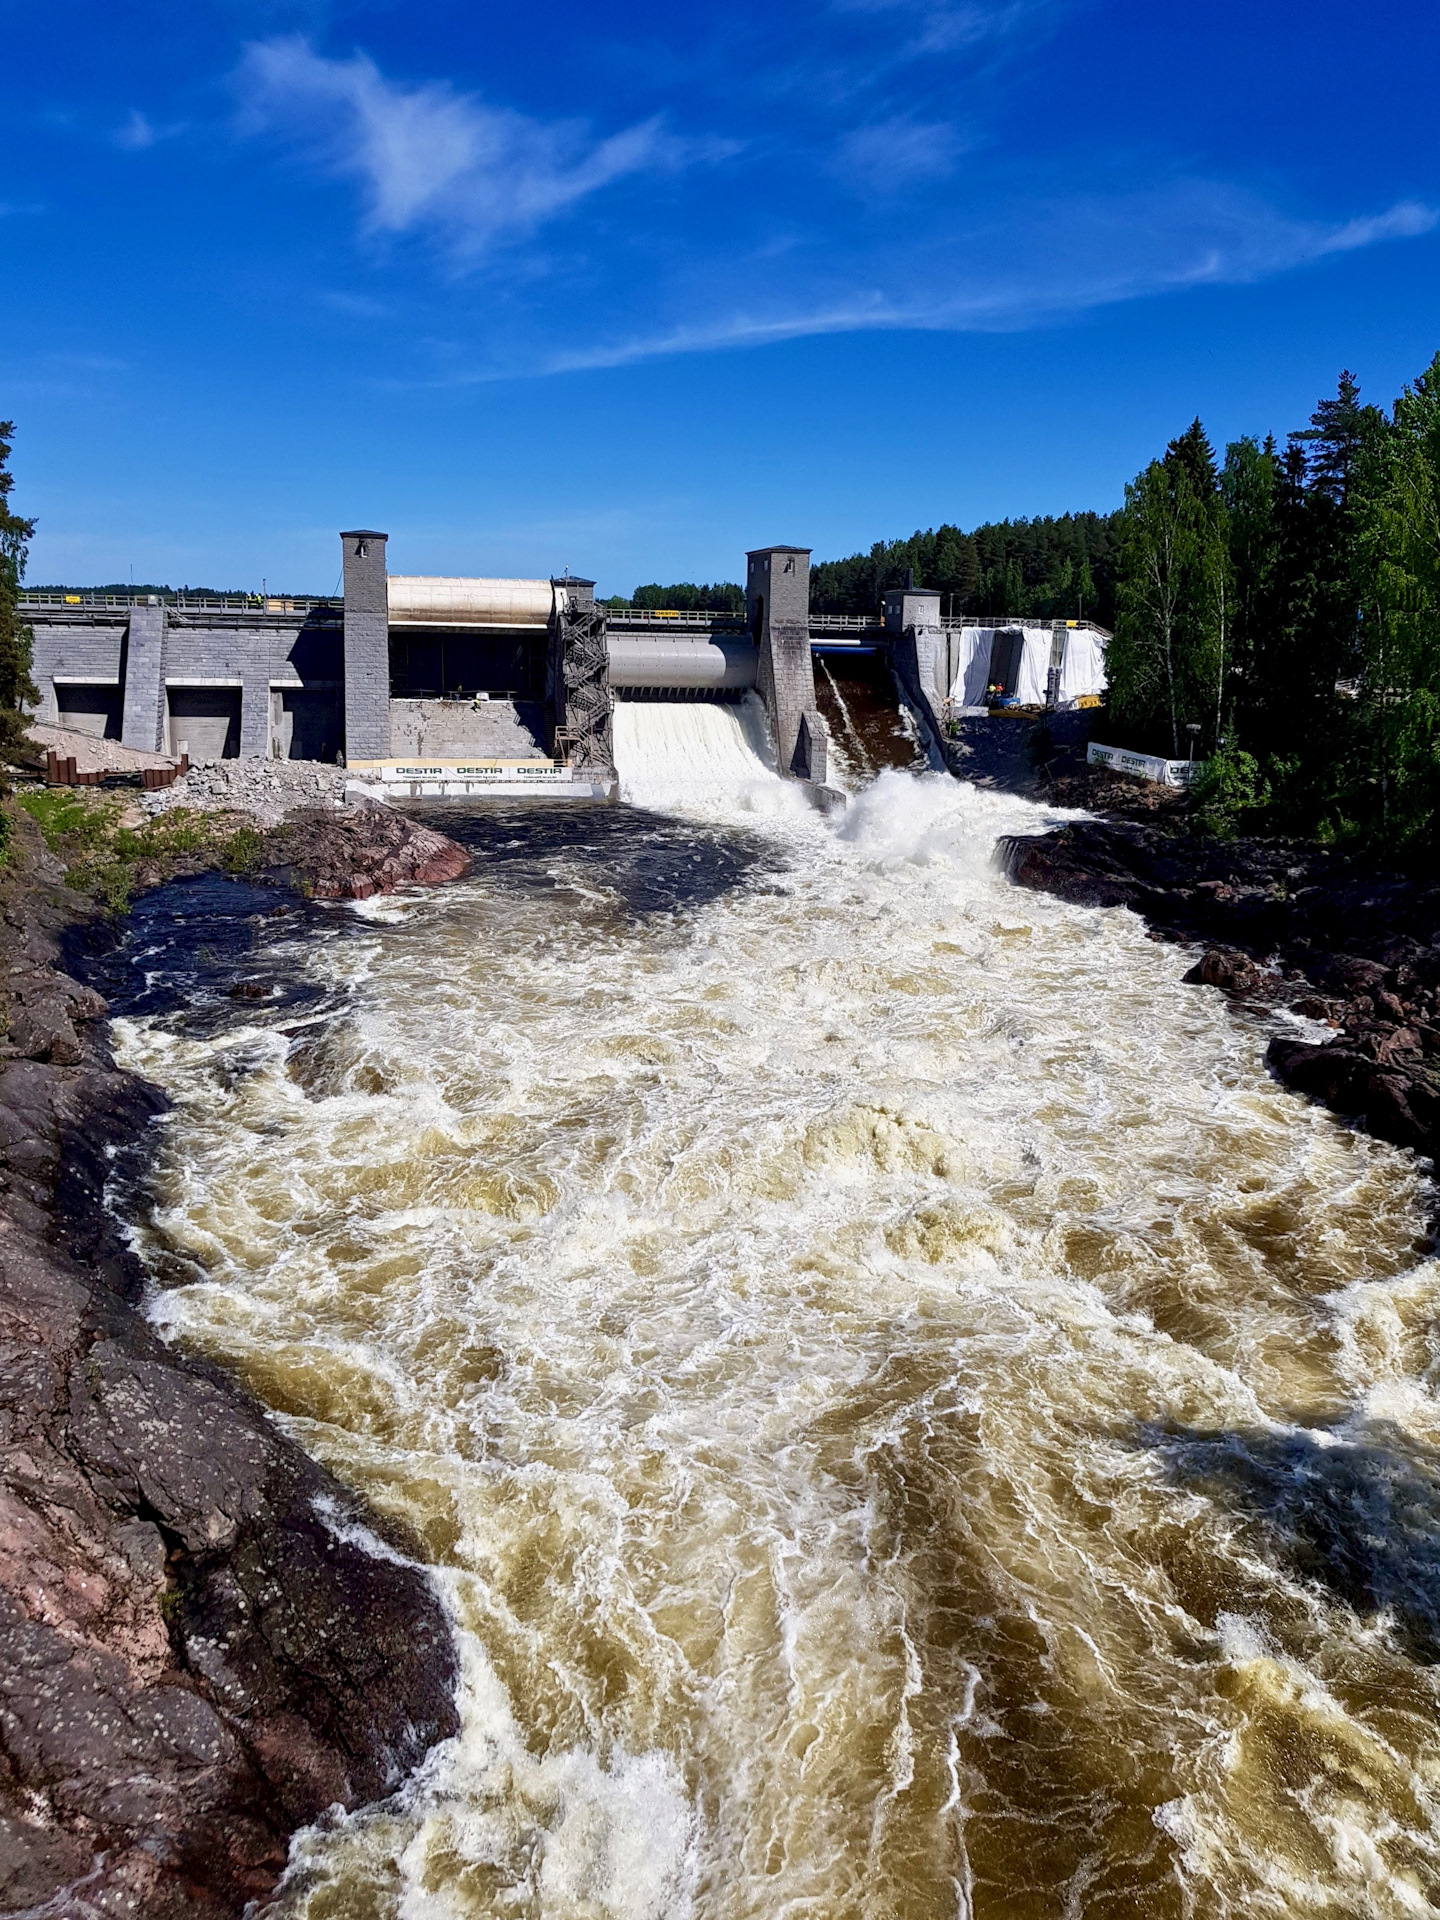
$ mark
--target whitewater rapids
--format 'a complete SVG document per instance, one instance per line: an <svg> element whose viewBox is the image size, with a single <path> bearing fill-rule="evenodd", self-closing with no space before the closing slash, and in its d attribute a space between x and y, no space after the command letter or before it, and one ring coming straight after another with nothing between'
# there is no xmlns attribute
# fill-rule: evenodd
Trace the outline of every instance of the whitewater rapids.
<svg viewBox="0 0 1440 1920"><path fill-rule="evenodd" d="M285 1029L243 1009L214 1032L160 1014L117 1022L122 1057L175 1099L135 1241L157 1277L152 1310L169 1334L233 1366L308 1448L421 1539L463 1647L462 1728L390 1802L299 1835L280 1909L295 1920L742 1920L1027 1920L1429 1915L1440 1897L1440 1487L1436 1263L1421 1251L1427 1189L1414 1161L1291 1096L1264 1072L1267 1027L1179 980L1189 960L1123 911L1090 911L1010 888L990 860L998 834L1042 828L1042 810L934 775L885 774L828 821L768 769L743 709L635 704L616 717L627 810L512 809L474 822L475 875L445 890L333 912L334 938L256 947L255 964L303 968L325 991L324 1012ZM710 758L698 793L677 762L699 735Z"/></svg>

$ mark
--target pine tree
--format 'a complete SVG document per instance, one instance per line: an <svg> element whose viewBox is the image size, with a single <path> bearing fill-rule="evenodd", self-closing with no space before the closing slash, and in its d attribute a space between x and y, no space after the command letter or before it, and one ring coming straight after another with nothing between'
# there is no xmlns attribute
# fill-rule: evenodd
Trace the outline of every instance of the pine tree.
<svg viewBox="0 0 1440 1920"><path fill-rule="evenodd" d="M1276 453L1273 435L1262 445L1248 435L1228 446L1219 484L1226 511L1226 529L1232 587L1230 634L1230 669L1236 717L1244 746L1262 752L1261 737L1265 731L1264 688L1257 672L1276 617L1275 590L1278 559L1278 531L1276 523Z"/></svg>
<svg viewBox="0 0 1440 1920"><path fill-rule="evenodd" d="M33 705L39 696L31 678L32 638L29 628L20 623L16 598L27 558L27 544L34 531L35 522L11 513L9 501L13 480L7 465L14 433L13 422L0 422L0 749L18 747L25 735L24 708Z"/></svg>
<svg viewBox="0 0 1440 1920"><path fill-rule="evenodd" d="M1434 855L1440 836L1440 357L1438 353L1428 369L1396 400L1392 425L1384 435L1371 433L1352 498L1357 510L1360 571L1365 588L1364 697L1380 799L1378 824L1386 846Z"/></svg>

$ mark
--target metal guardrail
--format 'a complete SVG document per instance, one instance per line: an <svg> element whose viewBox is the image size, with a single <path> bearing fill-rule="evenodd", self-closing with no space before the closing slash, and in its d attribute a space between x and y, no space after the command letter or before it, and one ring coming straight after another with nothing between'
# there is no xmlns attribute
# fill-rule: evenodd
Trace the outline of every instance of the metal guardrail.
<svg viewBox="0 0 1440 1920"><path fill-rule="evenodd" d="M63 610L69 608L126 611L135 606L160 606L179 612L209 612L232 611L259 613L306 612L317 609L343 609L343 599L333 596L313 596L265 595L241 596L149 595L143 594L123 595L88 592L61 593L21 589L16 599L21 607Z"/></svg>
<svg viewBox="0 0 1440 1920"><path fill-rule="evenodd" d="M747 624L745 614L717 610L616 609L602 609L608 621L615 625L654 624L666 627L723 627L743 630Z"/></svg>

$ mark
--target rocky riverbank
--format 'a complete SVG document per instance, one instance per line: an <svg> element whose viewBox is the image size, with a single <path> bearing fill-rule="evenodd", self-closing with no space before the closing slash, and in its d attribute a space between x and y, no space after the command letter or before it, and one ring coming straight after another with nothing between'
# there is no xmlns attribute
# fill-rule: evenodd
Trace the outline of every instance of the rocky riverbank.
<svg viewBox="0 0 1440 1920"><path fill-rule="evenodd" d="M1241 840L1221 842L1131 821L1097 820L1071 823L1049 834L1003 841L999 855L1013 881L1086 905L1131 907L1162 937L1206 947L1186 980L1217 988L1238 1001L1288 1009L1314 1026L1271 1040L1268 1060L1278 1077L1380 1137L1435 1159L1440 1155L1440 886L1378 871L1364 859L1307 843Z"/></svg>
<svg viewBox="0 0 1440 1920"><path fill-rule="evenodd" d="M289 1834L336 1803L350 1808L389 1793L433 1743L455 1731L455 1658L445 1617L407 1539L366 1511L221 1371L166 1347L139 1309L143 1274L103 1202L107 1179L144 1155L145 1134L165 1103L154 1087L116 1069L105 1041L105 1001L59 969L58 935L94 907L63 884L63 862L21 818L18 852L0 878L5 966L0 979L0 1841L0 1912L219 1920L269 1896L285 1863ZM470 862L461 848L380 808L295 819L257 849L257 876L334 898L457 876Z"/></svg>

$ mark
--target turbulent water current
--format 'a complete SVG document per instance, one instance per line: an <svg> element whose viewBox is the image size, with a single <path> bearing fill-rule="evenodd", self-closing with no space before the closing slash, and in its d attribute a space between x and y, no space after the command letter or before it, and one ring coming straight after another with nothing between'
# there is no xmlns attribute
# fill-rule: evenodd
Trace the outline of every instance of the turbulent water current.
<svg viewBox="0 0 1440 1920"><path fill-rule="evenodd" d="M474 876L440 891L252 923L242 974L272 999L230 1000L199 966L180 1005L138 996L116 1028L123 1058L175 1099L133 1232L154 1273L153 1313L172 1336L234 1367L305 1445L420 1539L463 1649L462 1727L389 1802L300 1834L280 1904L291 1920L742 1920L1030 1920L1429 1915L1440 1900L1440 1274L1423 1241L1430 1196L1416 1163L1288 1094L1263 1069L1267 1029L1179 979L1190 960L1123 911L1089 911L1011 888L991 860L998 834L1042 828L1042 810L932 774L884 773L826 819L764 767L747 708L630 705L616 721L626 807L516 807L439 821L476 848ZM159 947L132 957L151 985L168 964Z"/></svg>

